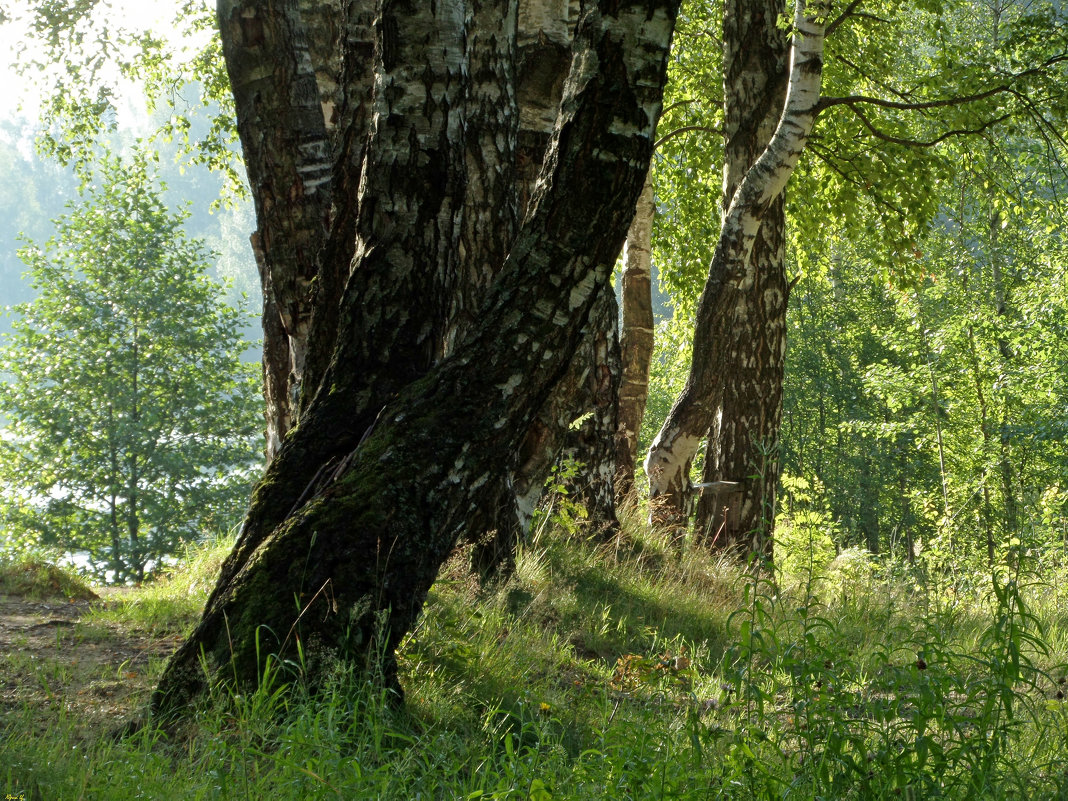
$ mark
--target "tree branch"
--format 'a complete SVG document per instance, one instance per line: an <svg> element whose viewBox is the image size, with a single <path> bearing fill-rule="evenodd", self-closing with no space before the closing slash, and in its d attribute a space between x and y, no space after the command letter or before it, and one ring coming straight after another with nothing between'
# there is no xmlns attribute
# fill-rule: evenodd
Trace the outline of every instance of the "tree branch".
<svg viewBox="0 0 1068 801"><path fill-rule="evenodd" d="M836 54L835 58L839 61L847 66L864 79L901 99L904 102L908 102L908 95L883 81L871 75L854 62L841 54Z"/></svg>
<svg viewBox="0 0 1068 801"><path fill-rule="evenodd" d="M723 130L701 125L690 125L681 127L671 131L658 139L654 144L654 149L658 148L666 142L679 135L690 132L699 131L711 134L717 134L722 135Z"/></svg>
<svg viewBox="0 0 1068 801"><path fill-rule="evenodd" d="M826 28L825 37L829 38L842 23L849 17L854 15L856 8L861 4L862 0L853 0L843 11L839 16L828 24Z"/></svg>
<svg viewBox="0 0 1068 801"><path fill-rule="evenodd" d="M918 102L892 101L870 96L858 95L839 97L821 97L818 112L837 105L852 105L865 103L888 109L915 111L969 104L987 99L1001 93L1016 93L1014 83L1024 78L1039 74L1061 62L1068 61L1068 54L1062 53L1049 59L1040 66L1009 75L1007 82L978 93L967 95Z"/></svg>
<svg viewBox="0 0 1068 801"><path fill-rule="evenodd" d="M932 140L926 141L897 137L886 133L877 128L859 108L852 104L847 105L870 132L878 139L895 144L912 147L932 147L951 137L958 136L979 134L991 127L1009 118L1012 114L1007 114L988 120L976 128L972 129L955 129L947 131Z"/></svg>

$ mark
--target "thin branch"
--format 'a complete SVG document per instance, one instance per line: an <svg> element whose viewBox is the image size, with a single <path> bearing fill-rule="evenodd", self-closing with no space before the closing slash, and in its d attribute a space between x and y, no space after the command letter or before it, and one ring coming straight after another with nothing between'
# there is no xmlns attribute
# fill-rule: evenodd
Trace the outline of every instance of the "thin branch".
<svg viewBox="0 0 1068 801"><path fill-rule="evenodd" d="M883 24L889 24L892 20L864 12L857 12L852 15L852 18L869 20Z"/></svg>
<svg viewBox="0 0 1068 801"><path fill-rule="evenodd" d="M683 99L670 104L663 108L661 115L662 118L677 108L684 107L697 101L694 97L689 99Z"/></svg>
<svg viewBox="0 0 1068 801"><path fill-rule="evenodd" d="M947 131L934 139L928 141L916 140L898 137L888 134L875 127L863 112L853 104L848 104L848 108L856 115L870 132L877 138L895 144L912 147L933 147L949 138L956 136L973 135L980 133L1012 116L1011 114L1005 114L999 117L988 120L976 128L972 129L955 129Z"/></svg>
<svg viewBox="0 0 1068 801"><path fill-rule="evenodd" d="M1065 148L1068 149L1068 141L1055 125L1047 119L1038 106L1030 97L1018 91L1012 92L1021 102L1037 123L1040 131L1044 131L1043 138L1047 140L1047 145L1050 145L1047 135L1051 136Z"/></svg>
<svg viewBox="0 0 1068 801"><path fill-rule="evenodd" d="M853 0L843 11L839 16L827 25L825 35L828 39L834 32L846 19L854 14L856 9L863 0Z"/></svg>
<svg viewBox="0 0 1068 801"><path fill-rule="evenodd" d="M665 107L662 112L661 117L665 117L668 113L678 108L686 106L696 102L702 102L722 108L723 100L719 98L692 98L677 101Z"/></svg>
<svg viewBox="0 0 1068 801"><path fill-rule="evenodd" d="M927 101L915 102L892 101L870 96L857 95L840 97L826 96L820 99L819 111L838 105L850 105L864 103L890 109L914 111L962 105L981 101L1001 93L1011 93L1015 92L1013 84L1021 79L1038 74L1057 64L1068 60L1068 54L1060 54L1049 59L1040 66L1009 75L1008 82L974 94Z"/></svg>
<svg viewBox="0 0 1068 801"><path fill-rule="evenodd" d="M901 99L904 102L908 102L908 97L907 93L897 89L889 84L874 77L869 74L854 62L843 55L837 54L836 59L850 68L864 79Z"/></svg>
<svg viewBox="0 0 1068 801"><path fill-rule="evenodd" d="M711 134L722 135L722 129L717 129L701 125L690 125L681 127L671 131L658 139L654 144L654 149L658 149L662 144L679 135L690 132L699 131Z"/></svg>

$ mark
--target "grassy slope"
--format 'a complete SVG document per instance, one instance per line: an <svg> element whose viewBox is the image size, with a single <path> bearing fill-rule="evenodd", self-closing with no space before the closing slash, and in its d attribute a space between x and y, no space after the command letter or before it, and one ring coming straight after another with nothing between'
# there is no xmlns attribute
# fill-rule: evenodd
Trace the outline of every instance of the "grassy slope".
<svg viewBox="0 0 1068 801"><path fill-rule="evenodd" d="M1021 579L994 595L989 579L922 581L859 556L838 560L826 576L783 576L778 588L698 553L680 557L637 533L608 550L553 532L522 553L516 578L492 592L480 592L458 559L446 569L430 597L426 617L402 650L406 710L391 712L360 678L340 668L332 691L312 701L285 688L277 670L252 697L217 696L185 731L167 736L152 730L118 743L80 726L78 709L27 707L21 720L0 734L0 788L43 798L357 798L740 798L1068 798L1068 708L1062 700L1068 629L1065 591ZM172 580L134 593L91 618L89 625L120 626L163 639L190 625L226 545L194 554ZM52 716L46 735L39 726L42 714Z"/></svg>

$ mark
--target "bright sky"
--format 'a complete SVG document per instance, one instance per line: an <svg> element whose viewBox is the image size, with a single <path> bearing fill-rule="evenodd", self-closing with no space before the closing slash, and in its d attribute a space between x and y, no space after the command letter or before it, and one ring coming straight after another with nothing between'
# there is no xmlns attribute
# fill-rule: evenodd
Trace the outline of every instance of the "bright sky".
<svg viewBox="0 0 1068 801"><path fill-rule="evenodd" d="M11 23L0 26L0 115L7 119L19 116L35 118L39 107L32 80L22 77L15 71L14 62L18 48L26 30L25 21L17 19ZM166 37L167 33L174 31L173 16L178 6L177 0L105 0L100 5L101 18L112 20L121 20L123 27L135 30L150 28ZM8 4L9 14L22 16L26 12L10 7L17 4Z"/></svg>

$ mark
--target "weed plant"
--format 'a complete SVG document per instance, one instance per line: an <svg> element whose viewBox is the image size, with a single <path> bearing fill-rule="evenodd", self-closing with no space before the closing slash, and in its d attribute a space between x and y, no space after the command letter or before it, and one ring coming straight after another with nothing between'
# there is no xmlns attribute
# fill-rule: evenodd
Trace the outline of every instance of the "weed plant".
<svg viewBox="0 0 1068 801"><path fill-rule="evenodd" d="M326 690L311 697L279 670L268 670L258 691L240 696L219 689L177 734L149 728L126 740L76 736L74 722L61 716L43 738L30 724L10 727L0 738L0 787L40 798L331 799L1046 799L1068 798L1068 708L1065 704L1065 611L1056 587L1066 571L1047 561L1036 574L1021 551L1009 552L1003 565L965 583L935 569L906 567L856 551L843 554L818 571L810 564L772 577L697 551L683 551L633 525L609 546L590 544L575 529L547 526L520 552L512 579L486 590L467 574L465 555L457 554L431 592L424 618L400 651L405 709L393 709L372 681L339 664ZM155 601L132 600L108 614L143 626L146 603L174 611L196 586L208 586L218 563L206 557L168 582L136 593L159 593ZM168 618L171 627L185 620L185 612Z"/></svg>

